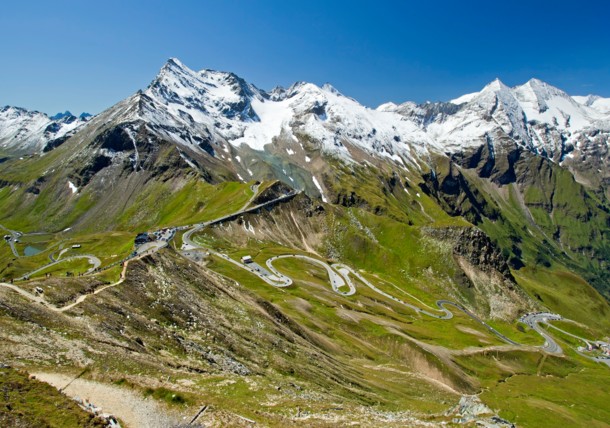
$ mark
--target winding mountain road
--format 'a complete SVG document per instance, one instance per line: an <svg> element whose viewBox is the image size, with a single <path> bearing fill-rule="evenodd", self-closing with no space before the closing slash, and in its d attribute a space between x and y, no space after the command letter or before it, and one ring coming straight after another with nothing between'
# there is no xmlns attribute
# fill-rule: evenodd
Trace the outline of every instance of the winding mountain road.
<svg viewBox="0 0 610 428"><path fill-rule="evenodd" d="M520 320L529 326L545 339L545 343L541 348L549 353L559 355L563 353L563 351L557 343L545 330L540 327L539 323L546 323L550 320L562 320L561 316L556 314L548 313L542 312L544 313L533 313L524 315Z"/></svg>
<svg viewBox="0 0 610 428"><path fill-rule="evenodd" d="M348 279L347 283L341 275L336 272L327 264L317 259L303 255L281 255L272 257L266 261L266 264L273 273L278 276L290 279L278 271L272 266L273 261L280 259L295 258L303 260L313 264L317 264L326 270L328 274L330 283L334 291L339 294L346 296L349 296L355 294L356 290L355 286ZM350 287L348 291L341 291L340 288L346 286Z"/></svg>
<svg viewBox="0 0 610 428"><path fill-rule="evenodd" d="M356 287L349 276L352 275L373 291L387 298L403 305L417 312L434 318L446 320L453 318L453 313L445 306L452 306L485 327L489 331L503 341L511 345L522 346L498 331L460 304L446 300L438 300L436 304L442 314L434 313L404 301L380 289L350 267L344 264L336 263L331 266L321 260L304 255L292 254L273 256L266 260L266 264L272 274L250 267L248 263L238 262L227 255L199 245L192 241L191 237L193 233L201 230L206 226L198 225L183 235L183 241L187 248L203 248L210 253L227 261L240 268L248 271L274 287L283 288L290 286L293 282L291 278L283 274L273 266L273 262L280 259L294 258L321 266L327 271L330 285L335 292L343 296L350 296L356 294ZM545 340L545 344L539 348L550 353L561 354L563 350L546 333L539 328L537 323L533 322L533 327ZM561 319L560 315L547 314L547 319ZM341 290L347 286L348 290Z"/></svg>
<svg viewBox="0 0 610 428"><path fill-rule="evenodd" d="M449 319L453 318L453 314L448 310L439 305L439 309L445 314L443 315L435 314L404 301L390 294L385 292L372 284L368 280L348 266L341 264L333 264L333 268L337 269L346 279L349 278L349 274L354 276L373 291L389 299L397 302L419 313L432 317L440 319Z"/></svg>

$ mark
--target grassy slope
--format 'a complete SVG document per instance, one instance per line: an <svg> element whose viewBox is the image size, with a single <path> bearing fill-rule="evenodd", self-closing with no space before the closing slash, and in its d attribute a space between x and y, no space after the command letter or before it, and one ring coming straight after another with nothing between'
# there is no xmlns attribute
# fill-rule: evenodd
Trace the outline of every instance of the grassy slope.
<svg viewBox="0 0 610 428"><path fill-rule="evenodd" d="M541 363L541 354L537 352L512 352L483 353L476 357L455 357L456 363L481 382L487 391L482 397L502 415L525 426L556 426L569 421L573 425L591 424L598 427L607 418L598 396L609 397L602 385L610 376L605 367L593 364L573 354L566 358L548 358ZM435 299L445 297L447 288L441 283L450 281L454 273L452 265L447 263L448 249L436 246L422 239L417 223L430 224L430 218L410 216L415 225L409 227L398 214L393 219L369 213L368 209L333 210L328 221L333 238L327 242L328 246L338 250L342 261L369 272L369 279L408 302L411 295L430 305ZM324 288L324 273L295 261L278 261L276 265L299 280L294 289L274 290L262 283L255 290L278 304L288 313L348 348L356 345L342 334L359 332L369 342L379 344L379 349L391 349L391 339L379 342L379 337L392 336L378 319L370 324L365 319L355 322L337 315L337 307L354 309L346 298L326 296L328 290ZM549 309L590 326L595 337L602 337L610 324L610 314L607 302L578 275L562 271L559 264L553 268L524 269L514 272L518 282L531 296ZM482 341L471 335L461 333L456 327L465 326L476 331L478 326L459 315L453 321L416 320L406 309L394 307L392 302L383 302L393 310L377 314L400 324L400 330L422 341L455 349L470 346L482 346ZM515 224L524 229L529 227L523 219L523 212L509 192L502 202L507 218L501 223L489 223L483 227L490 231L498 230L497 236L509 249L515 236L523 232L515 230ZM526 344L541 345L541 337L522 325L495 322L494 326L516 340ZM248 252L262 261L271 254L294 250L272 248L272 243L262 243L253 240L249 248L238 250L225 241L223 245L236 258ZM373 205L382 206L389 212L400 209L410 214L413 210L412 197L405 192L405 199L392 197ZM557 401L564 407L570 391L578 390L592 383L591 394L597 396L591 401L588 393L576 399L576 409L556 411ZM545 238L545 231L530 226L534 237L523 241L521 246L528 259L536 254L538 242ZM364 312L381 310L371 302L384 300L359 284L354 300L367 299ZM214 261L213 267L249 286L254 283L248 274L238 272L229 265L223 267L221 261ZM312 306L305 317L294 309L293 301L305 298ZM452 220L434 210L425 211L433 219L438 215L441 224L452 224ZM520 393L506 387L506 377L519 382ZM535 403L548 406L546 411L534 415ZM594 376L581 372L583 365L596 372ZM544 388L536 389L540 375L545 379ZM424 206L430 199L420 194L420 200ZM320 288L312 289L311 281L315 278ZM487 336L487 344L495 344L494 338ZM341 325L341 331L337 332L330 326ZM397 284L402 290L392 289L390 283ZM370 357L365 349L355 349ZM329 303L325 298L341 301Z"/></svg>
<svg viewBox="0 0 610 428"><path fill-rule="evenodd" d="M610 329L610 306L606 300L582 278L570 272L540 268L527 268L514 273L518 282L532 297L537 299L550 310L560 313L566 318L582 323L592 328L602 338Z"/></svg>
<svg viewBox="0 0 610 428"><path fill-rule="evenodd" d="M213 259L210 268L233 278L278 306L295 321L330 339L352 358L363 357L370 360L359 369L365 378L379 374L374 367L402 364L413 357L404 349L408 344L391 331L395 329L421 341L454 349L501 344L496 339L467 317L459 314L450 322L416 317L412 312L370 291L361 284L357 284L358 292L355 296L345 298L334 295L326 282L326 274L316 267L297 260L278 260L274 266L296 279L295 285L284 290L275 289L220 259ZM559 423L570 421L572 426L579 426L585 421L599 427L605 419L604 407L598 398L589 401L589 392L578 397L576 409L568 409L565 403L572 392L591 384L591 395L608 397L603 385L610 376L605 367L590 364L585 360L572 354L567 358L547 357L541 365L542 354L530 351L494 351L465 356L456 355L453 360L470 375L479 380L484 389L483 400L503 416L524 426L555 426ZM224 248L236 259L246 253L251 253L260 264L269 256L295 250L273 247L271 243L262 244L253 240L250 247L239 249ZM387 388L388 400L393 393L397 409L404 406L422 411L439 409L435 407L428 408L407 396L402 399L387 382L376 384L382 389ZM542 340L533 332L518 333L517 327L499 323L496 327L518 341L540 345ZM478 332L481 336L464 333L459 327L466 327ZM519 392L506 387L507 382L518 382ZM535 415L535 406L544 404L548 410ZM581 371L583 366L594 371L595 375ZM583 296L583 305L590 306L592 302ZM556 404L567 408L556 413ZM544 388L538 388L539 380L544 378ZM370 276L371 281L378 283L378 276ZM412 370L408 363L400 370ZM564 412L570 413L572 417L565 419ZM307 301L308 305L303 309L301 301ZM411 293L417 293L414 287L407 290ZM411 385L418 392L420 387ZM364 343L374 345L372 349Z"/></svg>
<svg viewBox="0 0 610 428"><path fill-rule="evenodd" d="M94 254L102 260L102 266L112 263L125 257L133 250L133 241L136 231L154 230L160 227L184 225L212 219L240 209L253 195L250 184L227 182L214 186L198 180L192 180L179 190L171 192L166 183L152 183L115 223L115 230L104 232L97 232L88 229L84 230L66 231L42 235L25 235L16 246L22 256L25 246L30 244L43 251L35 256L15 258L12 254L8 245L4 241L0 242L0 278L9 278L21 276L49 262L49 254L57 256L61 247L69 249L62 257L81 254ZM24 226L20 221L7 223L6 227ZM81 249L71 249L72 244L81 244ZM149 211L153 209L158 210L153 216ZM149 207L147 211L137 207ZM33 239L37 242L31 243L26 241ZM59 266L58 270L66 270ZM32 230L22 229L27 232Z"/></svg>
<svg viewBox="0 0 610 428"><path fill-rule="evenodd" d="M0 398L0 425L7 427L76 427L103 427L104 423L79 407L72 400L60 393L53 387L45 383L32 379L24 372L11 369L0 369L0 390L2 394Z"/></svg>
<svg viewBox="0 0 610 428"><path fill-rule="evenodd" d="M592 282L600 292L608 297L607 284L607 261L610 256L610 248L608 243L610 218L607 203L602 202L596 195L577 183L568 171L553 165L542 165L539 174L529 173L527 182L518 185L512 184L501 189L488 182L477 177L474 171L463 171L468 177L470 185L484 193L487 199L503 215L494 221L486 217L480 227L493 238L510 255L519 257L529 266L549 267L558 271L572 271Z"/></svg>

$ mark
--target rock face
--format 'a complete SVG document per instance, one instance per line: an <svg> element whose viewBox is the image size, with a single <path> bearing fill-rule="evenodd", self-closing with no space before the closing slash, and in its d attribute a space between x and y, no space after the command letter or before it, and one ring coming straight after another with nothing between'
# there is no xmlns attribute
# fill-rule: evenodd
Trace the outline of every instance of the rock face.
<svg viewBox="0 0 610 428"><path fill-rule="evenodd" d="M273 184L259 194L253 202L255 204L261 204L278 198L291 192L293 189L283 183L278 181Z"/></svg>
<svg viewBox="0 0 610 428"><path fill-rule="evenodd" d="M450 227L448 228L424 228L424 233L441 241L451 243L453 250L453 256L457 264L463 271L462 283L464 287L460 290L463 295L481 316L509 320L513 319L521 312L533 309L536 305L523 292L517 285L509 267L507 257L497 245L493 243L487 234L475 227Z"/></svg>
<svg viewBox="0 0 610 428"><path fill-rule="evenodd" d="M453 254L457 257L462 257L470 263L485 272L498 272L507 282L514 283L514 279L510 271L506 257L498 246L492 242L488 235L476 227L448 227L446 228L424 228L423 232L437 239L451 243L453 247Z"/></svg>
<svg viewBox="0 0 610 428"><path fill-rule="evenodd" d="M264 209L257 213L246 214L238 218L236 222L227 222L217 226L213 230L214 235L223 237L240 246L247 246L250 239L276 242L287 247L295 247L310 252L316 252L315 248L320 247L324 241L326 232L325 227L326 222L325 209L319 202L311 199L306 194L300 194L289 201L283 203L274 209ZM272 193L275 186L271 186ZM280 184L276 187L284 187Z"/></svg>
<svg viewBox="0 0 610 428"><path fill-rule="evenodd" d="M475 228L461 228L456 230L457 234L455 241L454 252L456 256L463 257L470 263L478 267L485 272L495 271L500 273L508 283L514 283L514 279L511 273L505 256L499 247L493 243L487 235L479 229Z"/></svg>

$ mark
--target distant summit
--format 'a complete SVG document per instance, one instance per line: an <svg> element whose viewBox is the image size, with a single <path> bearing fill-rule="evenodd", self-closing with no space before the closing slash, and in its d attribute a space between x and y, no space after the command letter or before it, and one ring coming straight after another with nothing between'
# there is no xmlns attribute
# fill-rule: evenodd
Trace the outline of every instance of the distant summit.
<svg viewBox="0 0 610 428"><path fill-rule="evenodd" d="M50 116L50 119L55 121L63 119L67 117L69 117L73 116L71 112L67 110L64 113L60 112L52 116Z"/></svg>

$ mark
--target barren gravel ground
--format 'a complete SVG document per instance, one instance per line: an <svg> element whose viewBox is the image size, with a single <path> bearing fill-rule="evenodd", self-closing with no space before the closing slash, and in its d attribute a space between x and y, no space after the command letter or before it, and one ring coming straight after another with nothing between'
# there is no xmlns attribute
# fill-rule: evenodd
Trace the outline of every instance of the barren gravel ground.
<svg viewBox="0 0 610 428"><path fill-rule="evenodd" d="M89 380L77 379L64 390L65 395L86 399L97 406L102 408L102 413L109 413L119 418L127 428L165 428L174 426L183 421L183 417L188 416L169 412L161 405L151 399L146 399L134 392L120 387L103 384ZM33 373L36 378L50 384L59 389L63 387L71 381L72 377L61 374L49 373Z"/></svg>

